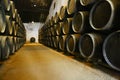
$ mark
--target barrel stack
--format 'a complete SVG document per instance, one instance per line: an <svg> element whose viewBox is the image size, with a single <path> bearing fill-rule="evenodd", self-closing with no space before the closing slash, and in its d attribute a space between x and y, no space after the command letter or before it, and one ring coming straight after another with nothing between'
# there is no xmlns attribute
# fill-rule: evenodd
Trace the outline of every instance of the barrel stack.
<svg viewBox="0 0 120 80"><path fill-rule="evenodd" d="M120 57L119 53L120 53L119 47L120 41L119 37L120 29L120 4L119 0L68 0L68 5L66 6L62 5L60 11L56 12L55 16L53 15L45 24L39 32L39 42L54 49L56 49L62 51L66 53L70 53L72 55L89 62L95 62L99 64L99 63L106 64L113 69L120 71Z"/></svg>
<svg viewBox="0 0 120 80"><path fill-rule="evenodd" d="M26 33L25 28L21 20L19 13L18 14L16 7L15 9L15 5L13 1L7 0L1 0L0 3L0 20L1 18L0 23L0 59L1 61L4 60L8 59L10 55L15 54L15 53L18 49L22 47L25 42L26 38L25 40Z"/></svg>

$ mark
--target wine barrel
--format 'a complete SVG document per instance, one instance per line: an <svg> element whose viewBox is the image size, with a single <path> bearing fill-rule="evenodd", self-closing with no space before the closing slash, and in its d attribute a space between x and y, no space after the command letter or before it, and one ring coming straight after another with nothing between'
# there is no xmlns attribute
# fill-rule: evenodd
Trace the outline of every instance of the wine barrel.
<svg viewBox="0 0 120 80"><path fill-rule="evenodd" d="M66 16L67 14L67 10L66 6L61 6L60 10L59 19L62 20L66 17L68 16Z"/></svg>
<svg viewBox="0 0 120 80"><path fill-rule="evenodd" d="M11 20L9 15L6 15L6 26L7 26L6 30L6 34L11 35L13 32L13 28L11 24L12 24Z"/></svg>
<svg viewBox="0 0 120 80"><path fill-rule="evenodd" d="M47 37L47 46L50 47L50 37L51 36Z"/></svg>
<svg viewBox="0 0 120 80"><path fill-rule="evenodd" d="M19 38L19 48L20 48L24 45L25 41L25 39L23 38Z"/></svg>
<svg viewBox="0 0 120 80"><path fill-rule="evenodd" d="M62 30L62 34L67 34L72 33L71 29L72 31L71 26L72 28L72 18L68 18L64 20L63 23Z"/></svg>
<svg viewBox="0 0 120 80"><path fill-rule="evenodd" d="M56 48L55 37L56 36L52 36L51 39L51 40L52 45L53 43L52 48Z"/></svg>
<svg viewBox="0 0 120 80"><path fill-rule="evenodd" d="M58 49L60 48L57 46L59 46L58 41L59 43L59 36L54 36L54 40L55 48Z"/></svg>
<svg viewBox="0 0 120 80"><path fill-rule="evenodd" d="M1 0L1 4L5 10L6 11L10 11L10 0Z"/></svg>
<svg viewBox="0 0 120 80"><path fill-rule="evenodd" d="M25 35L25 34L21 27L18 27L16 35L18 37L24 37Z"/></svg>
<svg viewBox="0 0 120 80"><path fill-rule="evenodd" d="M54 20L53 15L50 20L50 26L53 26L54 22Z"/></svg>
<svg viewBox="0 0 120 80"><path fill-rule="evenodd" d="M55 31L54 27L49 28L51 29L52 36L55 36Z"/></svg>
<svg viewBox="0 0 120 80"><path fill-rule="evenodd" d="M17 37L13 37L15 46L15 52L16 52L18 48L17 47Z"/></svg>
<svg viewBox="0 0 120 80"><path fill-rule="evenodd" d="M0 40L1 48L1 60L5 60L8 59L8 58L10 54L10 49L9 44L10 46L10 41L8 37L6 36L0 36Z"/></svg>
<svg viewBox="0 0 120 80"><path fill-rule="evenodd" d="M59 45L59 49L63 51L65 51L66 47L65 43L66 45L66 41L67 35L62 35L59 39L59 43L58 43Z"/></svg>
<svg viewBox="0 0 120 80"><path fill-rule="evenodd" d="M103 46L103 54L104 58L108 64L109 66L118 71L120 71L120 61L119 63L120 59L120 51L119 47L120 43L120 30L117 31L112 33L105 39Z"/></svg>
<svg viewBox="0 0 120 80"><path fill-rule="evenodd" d="M4 33L6 29L6 19L4 10L0 5L0 33Z"/></svg>
<svg viewBox="0 0 120 80"><path fill-rule="evenodd" d="M52 36L50 28L48 28L47 33L48 37L51 36Z"/></svg>
<svg viewBox="0 0 120 80"><path fill-rule="evenodd" d="M31 43L35 43L35 37L31 37L30 40Z"/></svg>
<svg viewBox="0 0 120 80"><path fill-rule="evenodd" d="M8 36L10 44L9 42L9 44L10 54L14 54L15 50L14 38L12 36Z"/></svg>
<svg viewBox="0 0 120 80"><path fill-rule="evenodd" d="M15 6L13 1L10 1L10 8L11 6L10 10L12 18L15 19Z"/></svg>
<svg viewBox="0 0 120 80"><path fill-rule="evenodd" d="M14 37L15 33L15 21L12 21L11 26L13 29L13 33L12 33Z"/></svg>
<svg viewBox="0 0 120 80"><path fill-rule="evenodd" d="M19 47L19 37L15 37L15 39L16 51L18 51Z"/></svg>
<svg viewBox="0 0 120 80"><path fill-rule="evenodd" d="M76 1L78 0L68 0L67 9L67 14L69 15L73 15L76 11L77 10L76 7Z"/></svg>
<svg viewBox="0 0 120 80"><path fill-rule="evenodd" d="M54 20L54 23L58 23L59 19L60 21L59 16L59 12L56 12L53 20Z"/></svg>
<svg viewBox="0 0 120 80"><path fill-rule="evenodd" d="M20 43L21 45L20 38L21 37L17 37L17 41L18 51L20 48Z"/></svg>
<svg viewBox="0 0 120 80"><path fill-rule="evenodd" d="M89 15L89 12L87 11L80 11L76 13L73 18L72 25L72 30L76 33L82 33L80 34L84 33L92 31L91 30L91 28L89 24L89 17L88 19Z"/></svg>
<svg viewBox="0 0 120 80"><path fill-rule="evenodd" d="M57 35L59 35L58 30L59 26L58 22L57 24L54 24L54 33L55 37Z"/></svg>
<svg viewBox="0 0 120 80"><path fill-rule="evenodd" d="M77 55L75 54L79 52L78 44L80 36L80 34L72 34L68 36L66 40L66 47L67 51L73 55Z"/></svg>
<svg viewBox="0 0 120 80"><path fill-rule="evenodd" d="M17 36L18 29L19 27L17 26L19 25L15 23L14 34L14 36Z"/></svg>
<svg viewBox="0 0 120 80"><path fill-rule="evenodd" d="M49 41L50 47L53 47L53 44L52 37L49 37Z"/></svg>
<svg viewBox="0 0 120 80"><path fill-rule="evenodd" d="M97 2L96 3L91 10L90 13L89 21L91 26L92 26L93 29L100 31L104 31L108 30L109 31L118 29L120 25L120 21L119 23L120 19L120 14L119 16L120 12L120 7L119 9L120 5L120 1L118 0L100 0Z"/></svg>
<svg viewBox="0 0 120 80"><path fill-rule="evenodd" d="M55 28L56 34L57 36L61 35L61 29L63 22L60 22L54 25L54 30Z"/></svg>
<svg viewBox="0 0 120 80"><path fill-rule="evenodd" d="M102 59L102 46L104 39L105 38L101 35L96 33L87 33L83 35L82 35L79 40L79 51L81 56L87 60L94 60L92 61Z"/></svg>
<svg viewBox="0 0 120 80"><path fill-rule="evenodd" d="M15 10L15 19L16 23L19 23L18 12L16 8Z"/></svg>
<svg viewBox="0 0 120 80"><path fill-rule="evenodd" d="M61 35L62 35L62 30L63 22L59 22L58 24L59 26L57 30L58 30L58 34Z"/></svg>

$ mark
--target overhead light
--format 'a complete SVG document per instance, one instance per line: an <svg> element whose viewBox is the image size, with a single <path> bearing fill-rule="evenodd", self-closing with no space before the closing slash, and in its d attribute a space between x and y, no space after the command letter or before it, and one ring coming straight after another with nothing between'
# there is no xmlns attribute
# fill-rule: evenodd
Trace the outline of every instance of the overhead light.
<svg viewBox="0 0 120 80"><path fill-rule="evenodd" d="M35 7L38 6L34 4L33 6Z"/></svg>

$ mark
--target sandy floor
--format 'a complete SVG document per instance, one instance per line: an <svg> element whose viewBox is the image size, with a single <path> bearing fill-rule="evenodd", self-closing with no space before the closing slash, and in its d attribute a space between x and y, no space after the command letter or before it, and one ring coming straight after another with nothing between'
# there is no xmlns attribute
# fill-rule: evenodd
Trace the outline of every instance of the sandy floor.
<svg viewBox="0 0 120 80"><path fill-rule="evenodd" d="M19 50L16 54L11 56L9 60L5 61L1 66L0 64L0 80L120 80L120 77L118 77L119 75L114 74L114 76L111 76L111 72L109 75L109 72L107 73L99 69L93 68L87 65L82 63L79 61L75 60L68 56L66 56L61 53L46 47L42 45L34 44L27 44Z"/></svg>

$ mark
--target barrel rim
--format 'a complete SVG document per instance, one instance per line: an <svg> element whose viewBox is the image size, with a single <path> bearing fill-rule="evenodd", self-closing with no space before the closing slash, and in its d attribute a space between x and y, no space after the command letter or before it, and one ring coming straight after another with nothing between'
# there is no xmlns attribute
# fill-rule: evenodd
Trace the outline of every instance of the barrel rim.
<svg viewBox="0 0 120 80"><path fill-rule="evenodd" d="M68 34L70 30L70 28L72 24L71 25L72 19L73 18L67 18L63 21L62 32L63 34ZM68 27L68 32L66 33L65 28L64 24L65 26L67 23Z"/></svg>
<svg viewBox="0 0 120 80"><path fill-rule="evenodd" d="M66 34L65 29L64 30L66 23L68 23L68 19L65 19L63 23L62 29L62 33L65 34ZM69 24L67 24L67 25L68 25Z"/></svg>
<svg viewBox="0 0 120 80"><path fill-rule="evenodd" d="M84 6L90 5L88 4L84 4L84 1L83 3L84 0L79 0L81 5ZM92 3L96 0L94 0L89 3Z"/></svg>
<svg viewBox="0 0 120 80"><path fill-rule="evenodd" d="M60 11L60 15L59 16L60 20L63 20L65 18L66 6L61 6ZM63 12L62 12L64 8L65 12L64 10L64 15L63 17ZM61 14L62 14L62 15L61 16Z"/></svg>
<svg viewBox="0 0 120 80"><path fill-rule="evenodd" d="M54 23L57 23L59 19L59 12L56 12L54 16Z"/></svg>
<svg viewBox="0 0 120 80"><path fill-rule="evenodd" d="M59 42L59 49L63 51L64 51L65 47L66 40L67 36L68 35L63 35L58 39L60 39ZM61 43L61 38L63 42L64 40L65 43L63 44L64 46L62 49L61 45L60 41Z"/></svg>
<svg viewBox="0 0 120 80"><path fill-rule="evenodd" d="M90 33L88 33L84 34L84 35L80 37L79 42L79 51L82 57L90 59L91 58L94 56L95 48L95 43L96 45L94 37L92 35L94 34ZM91 54L87 57L83 52L81 48L81 45L83 37L86 36L86 35L90 37L92 41L93 45L93 48Z"/></svg>
<svg viewBox="0 0 120 80"><path fill-rule="evenodd" d="M75 8L73 12L72 13L69 9L70 4L69 6L69 4L71 0L68 0L67 8L67 12L69 15L73 14L76 10ZM74 9L76 6L76 0L73 0L75 5Z"/></svg>
<svg viewBox="0 0 120 80"><path fill-rule="evenodd" d="M114 32L109 35L108 36L105 40L103 44L103 49L102 47L103 52L103 56L105 60L108 64L109 66L116 70L120 71L120 68L119 68L112 64L108 58L107 59L107 54L105 49L106 47L107 42L109 39L109 37L110 39L112 35L113 37L116 33L120 33L120 30L119 30L115 32Z"/></svg>
<svg viewBox="0 0 120 80"><path fill-rule="evenodd" d="M6 17L4 8L1 7L1 5L0 5L0 9L1 17L3 18L1 18L3 22L2 27L1 29L0 27L0 33L4 33L6 29L7 26L6 21Z"/></svg>
<svg viewBox="0 0 120 80"><path fill-rule="evenodd" d="M84 25L85 20L83 12L80 11L74 15L72 23L72 28L74 32L81 32L82 29ZM79 28L82 28L78 30L80 31L76 31L74 28L74 18L78 15L76 14L80 14L81 15L82 23L80 26L82 26Z"/></svg>
<svg viewBox="0 0 120 80"><path fill-rule="evenodd" d="M75 49L76 45L76 43L75 36L73 35L69 35L66 41L66 48L69 53L74 54ZM72 37L74 44L72 52L70 49L69 49L67 41L71 38L69 37Z"/></svg>
<svg viewBox="0 0 120 80"><path fill-rule="evenodd" d="M113 21L112 19L114 18L114 14L115 14L114 10L114 6L111 0L101 0L97 2L96 3L92 8L90 12L89 22L91 26L94 30L105 30L109 28L110 26L108 25L111 25ZM92 18L94 11L95 10L97 5L101 3L101 2L105 2L109 3L109 4L111 8L111 15L109 20L104 27L100 28L95 28L95 27L92 22L93 19Z"/></svg>

